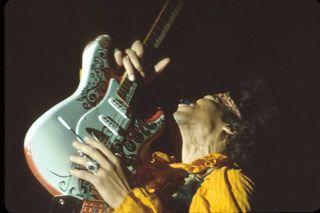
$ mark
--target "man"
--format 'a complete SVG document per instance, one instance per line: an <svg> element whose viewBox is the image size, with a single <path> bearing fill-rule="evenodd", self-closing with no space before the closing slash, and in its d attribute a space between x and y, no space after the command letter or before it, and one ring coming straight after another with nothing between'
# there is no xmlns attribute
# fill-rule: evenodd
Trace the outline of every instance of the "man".
<svg viewBox="0 0 320 213"><path fill-rule="evenodd" d="M251 210L250 200L253 190L253 182L246 176L242 172L238 165L233 162L226 156L233 141L237 134L237 128L242 116L238 108L227 93L205 95L192 104L179 104L177 110L173 115L175 121L182 140L181 163L174 162L174 158L163 153L158 152L152 153L153 161L148 164L150 179L141 187L131 189L122 170L119 160L105 146L98 142L90 139L86 140L87 144L73 143L74 147L89 156L101 166L95 174L85 170L70 170L71 174L92 183L106 203L116 212L155 212L178 211L203 212L243 212ZM130 80L134 81L138 72L144 79L149 77L145 75L141 60L143 56L143 46L140 41L135 41L132 46L123 53L119 50L115 50L115 60L119 66L124 66ZM166 58L155 64L155 74L162 72L169 62L170 58ZM70 161L85 166L87 159L80 156L72 156Z"/></svg>

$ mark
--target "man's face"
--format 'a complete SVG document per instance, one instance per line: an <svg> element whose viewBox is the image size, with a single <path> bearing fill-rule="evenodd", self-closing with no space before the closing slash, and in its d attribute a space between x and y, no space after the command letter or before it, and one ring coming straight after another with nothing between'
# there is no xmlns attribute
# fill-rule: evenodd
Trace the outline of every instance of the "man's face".
<svg viewBox="0 0 320 213"><path fill-rule="evenodd" d="M188 126L194 128L201 128L205 131L210 131L215 129L217 125L221 124L222 120L221 118L222 112L219 105L218 106L217 99L212 95L207 95L202 98L198 99L195 103L187 104L179 104L177 110L173 115L179 127L183 127Z"/></svg>

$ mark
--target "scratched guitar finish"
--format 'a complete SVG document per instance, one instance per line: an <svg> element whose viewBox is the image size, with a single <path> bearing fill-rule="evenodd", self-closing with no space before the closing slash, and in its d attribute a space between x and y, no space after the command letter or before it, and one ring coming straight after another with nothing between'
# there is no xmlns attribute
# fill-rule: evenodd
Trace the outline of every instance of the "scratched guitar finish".
<svg viewBox="0 0 320 213"><path fill-rule="evenodd" d="M107 35L101 35L87 45L83 53L82 62L82 74L78 88L71 96L53 107L35 121L26 134L24 148L26 159L29 167L36 178L53 196L69 195L82 199L100 199L98 193L90 183L74 177L69 174L69 169L78 166L69 161L69 156L79 154L72 146L72 142L77 139L87 137L96 139L107 146L114 154L120 157L129 179L134 186L134 176L136 172L137 160L140 154L162 132L165 126L165 120L164 113L159 109L152 117L142 120L136 118L129 107L138 83L129 81L127 74L121 80L111 72L109 57L111 45L111 38ZM158 48L182 6L182 0L167 0L151 29L143 42L145 46ZM72 131L62 124L61 119L70 127Z"/></svg>

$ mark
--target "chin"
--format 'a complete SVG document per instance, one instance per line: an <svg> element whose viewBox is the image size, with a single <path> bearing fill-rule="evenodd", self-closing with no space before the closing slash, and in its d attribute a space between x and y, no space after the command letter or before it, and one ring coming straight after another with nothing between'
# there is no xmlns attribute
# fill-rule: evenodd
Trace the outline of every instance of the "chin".
<svg viewBox="0 0 320 213"><path fill-rule="evenodd" d="M173 117L176 122L178 125L181 124L185 123L187 119L188 118L184 115L185 114L178 111L177 111L173 113Z"/></svg>

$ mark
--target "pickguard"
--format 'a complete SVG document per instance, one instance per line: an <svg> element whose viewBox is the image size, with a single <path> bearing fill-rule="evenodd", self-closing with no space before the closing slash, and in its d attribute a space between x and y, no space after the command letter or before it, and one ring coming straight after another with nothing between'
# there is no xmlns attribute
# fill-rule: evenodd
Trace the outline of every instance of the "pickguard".
<svg viewBox="0 0 320 213"><path fill-rule="evenodd" d="M78 138L72 132L67 129L58 121L58 117L62 117L67 122L71 128L75 129L80 117L99 103L106 93L112 75L108 59L111 42L111 38L107 35L100 35L86 46L83 53L82 66L82 73L78 88L71 96L54 106L38 118L29 129L25 137L24 148L25 156L29 167L33 174L42 185L53 195L71 195L82 199L89 196L97 196L93 192L92 187L86 182L73 177L68 172L70 168L75 167L69 160L70 155L76 155L77 151L72 146L72 142Z"/></svg>
<svg viewBox="0 0 320 213"><path fill-rule="evenodd" d="M83 137L89 137L97 139L106 145L112 152L123 160L126 169L132 174L136 174L136 162L140 147L141 147L147 142L151 140L163 130L165 123L164 115L161 111L157 113L154 119L150 121L140 120L135 118L134 115L126 116L126 114L131 114L129 107L124 108L124 113L119 113L117 106L110 104L111 100L116 100L121 101L117 94L117 89L119 85L115 79L111 79L107 93L98 105L87 112L80 118L76 130L77 134ZM102 119L98 119L102 117L110 120L110 125ZM124 102L122 107L125 107Z"/></svg>
<svg viewBox="0 0 320 213"><path fill-rule="evenodd" d="M87 45L83 53L83 59L81 80L77 89L71 96L54 106L36 120L32 125L26 134L24 147L25 155L28 165L34 175L43 186L54 196L65 195L70 195L82 199L99 199L98 191L89 183L74 177L69 174L69 169L79 167L69 161L69 156L78 154L76 150L72 147L72 142L77 140L77 136L69 130L58 121L58 117L63 118L73 130L74 130L82 137L92 137L102 142L114 153L120 157L128 174L134 176L136 168L136 161L140 148L150 141L160 133L164 127L164 118L163 113L158 112L153 120L137 120L124 103L117 97L117 91L119 84L115 77L112 73L110 68L108 59L110 50L111 38L106 35L101 35ZM110 125L117 125L121 130L118 135L110 129ZM126 109L128 112L127 116L124 116Z"/></svg>

